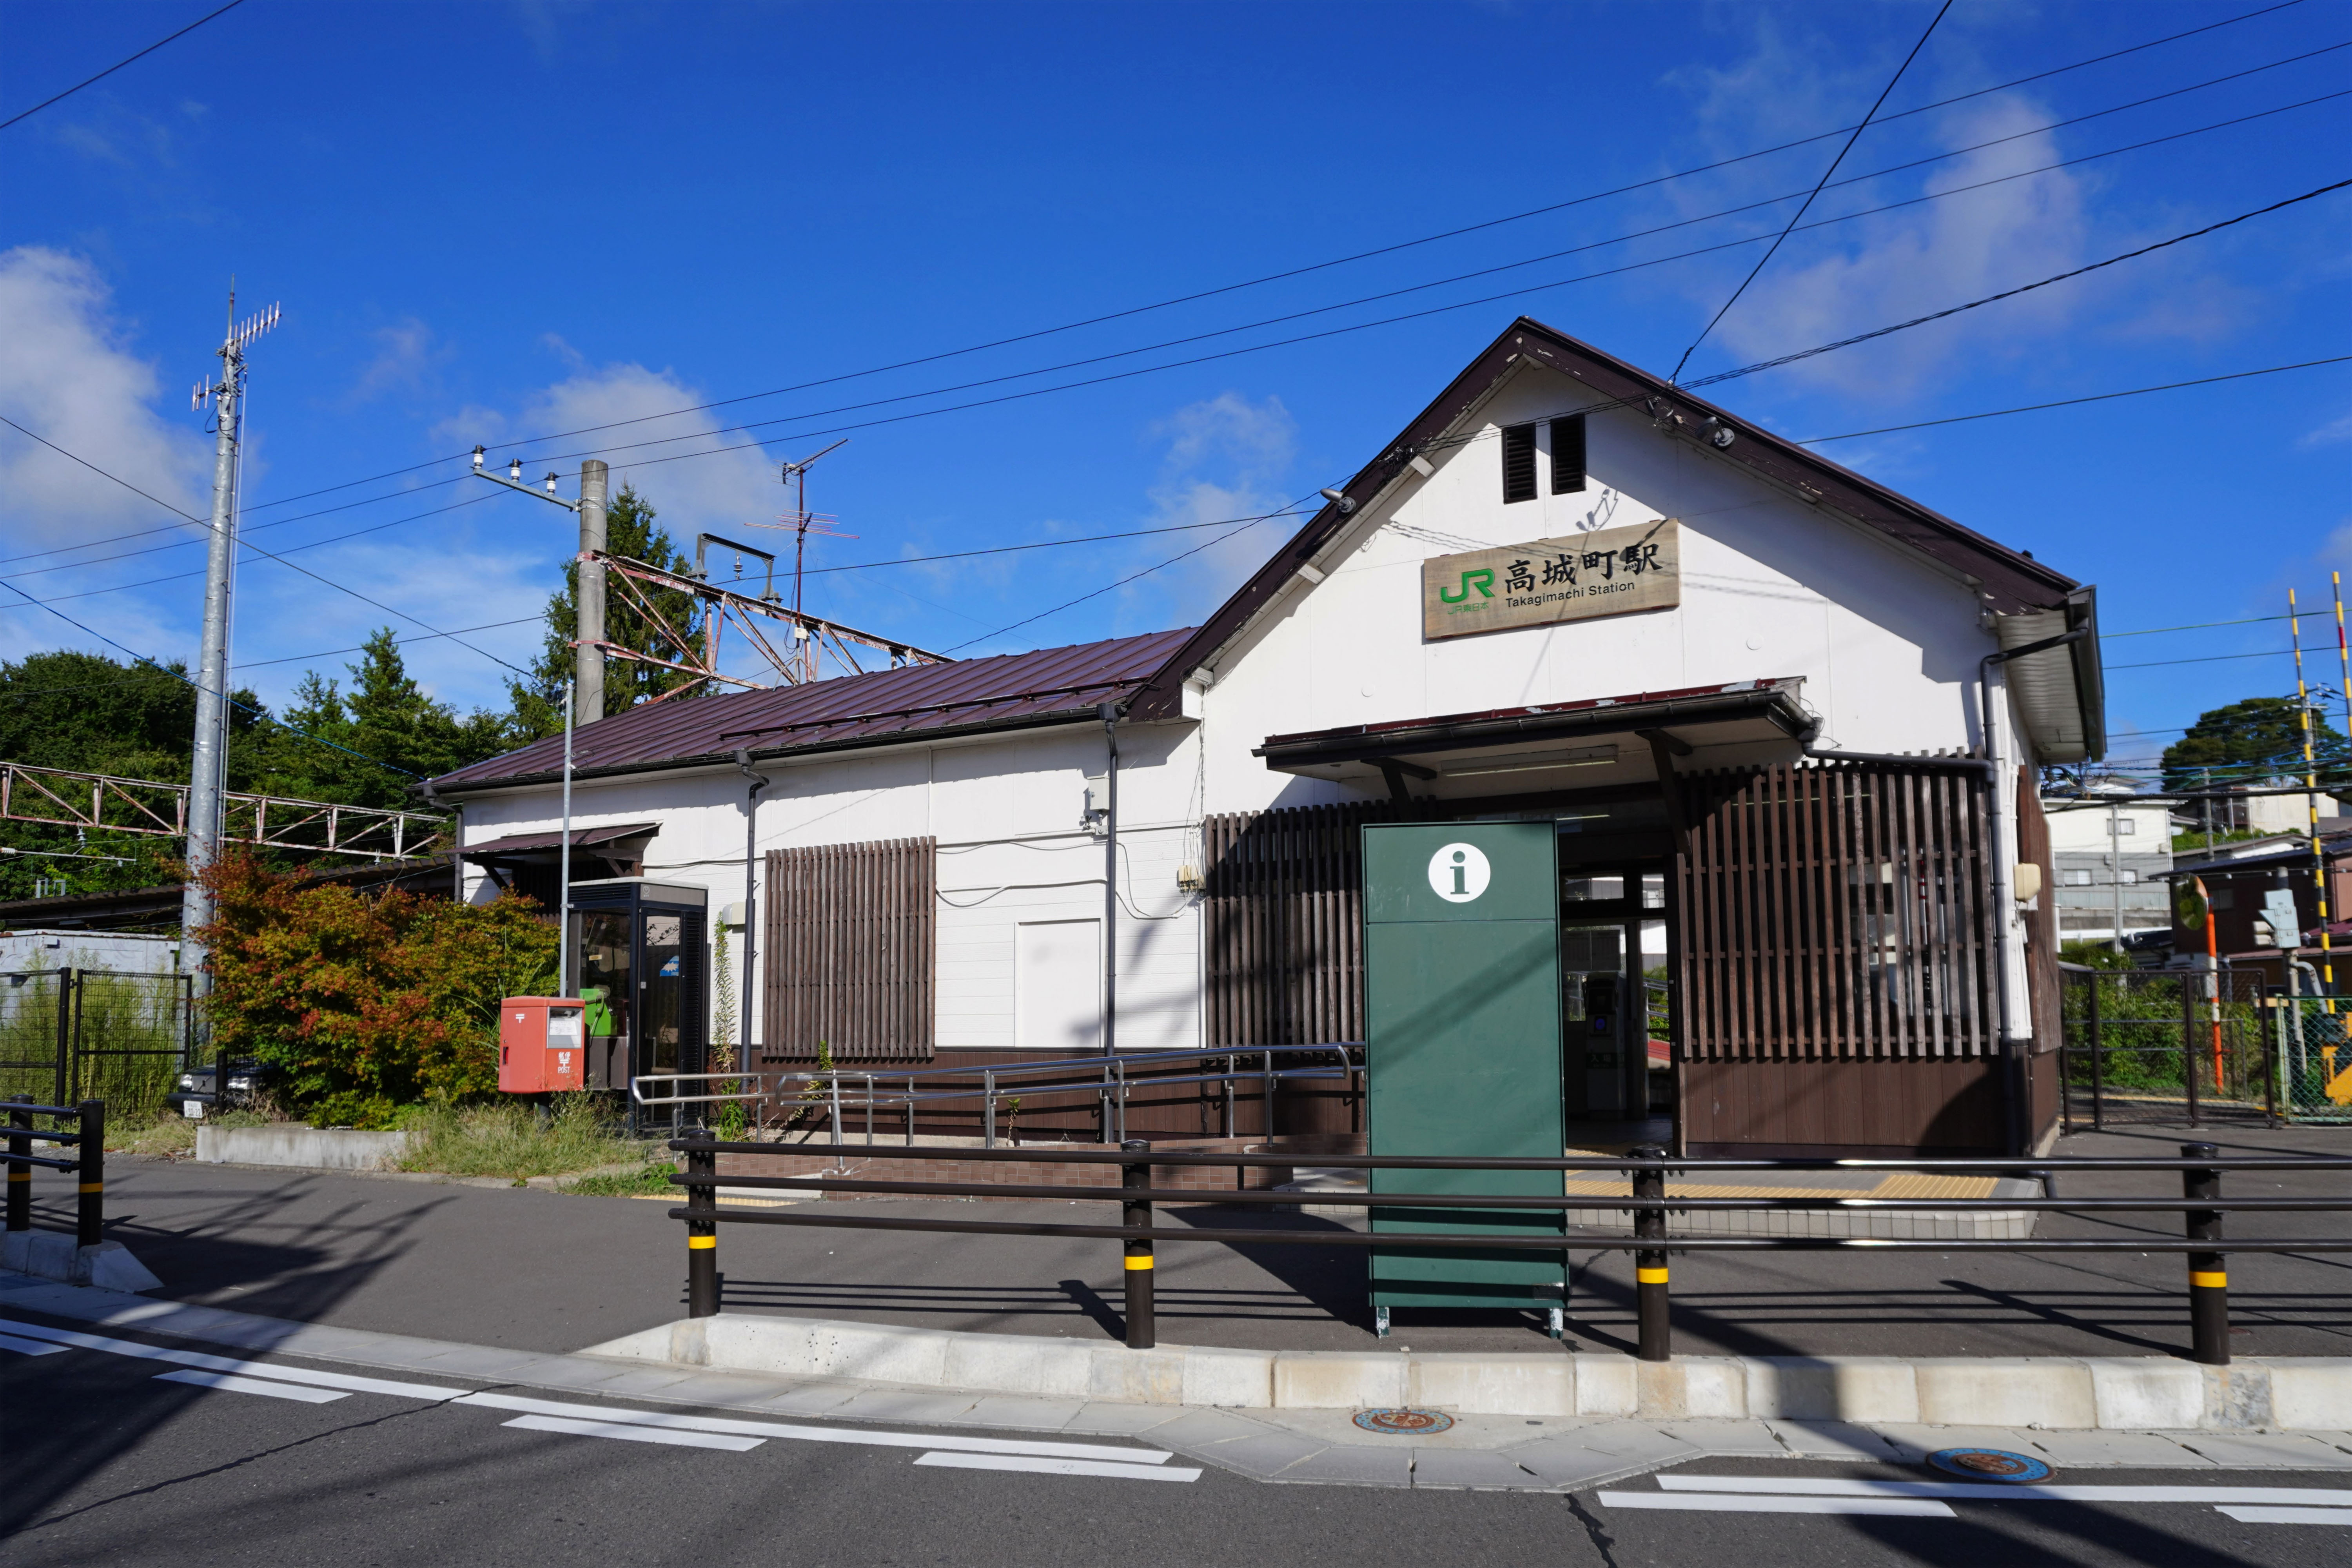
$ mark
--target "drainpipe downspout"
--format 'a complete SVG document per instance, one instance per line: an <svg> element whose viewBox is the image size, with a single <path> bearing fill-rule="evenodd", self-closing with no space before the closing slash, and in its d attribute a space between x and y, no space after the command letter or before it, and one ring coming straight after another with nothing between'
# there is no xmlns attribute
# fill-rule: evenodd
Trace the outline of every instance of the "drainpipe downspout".
<svg viewBox="0 0 2352 1568"><path fill-rule="evenodd" d="M740 773L750 781L746 805L746 837L742 977L742 998L740 1007L740 1058L738 1066L748 1069L751 1058L751 1036L758 952L756 892L757 876L756 806L760 795L772 782L751 766L748 749L737 747L732 757Z"/></svg>
<svg viewBox="0 0 2352 1568"><path fill-rule="evenodd" d="M1117 703L1099 703L1097 712L1104 727L1108 747L1105 854L1105 880L1102 1053L1107 1058L1116 1053L1117 931L1118 752L1116 727L1119 715Z"/></svg>

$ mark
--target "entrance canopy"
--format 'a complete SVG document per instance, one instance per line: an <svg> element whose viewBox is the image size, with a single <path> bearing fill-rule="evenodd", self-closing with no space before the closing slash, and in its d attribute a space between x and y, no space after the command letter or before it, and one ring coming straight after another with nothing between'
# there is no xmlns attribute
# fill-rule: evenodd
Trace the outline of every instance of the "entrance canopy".
<svg viewBox="0 0 2352 1568"><path fill-rule="evenodd" d="M1273 770L1364 787L1382 787L1400 801L1413 793L1465 795L1578 789L1667 778L1676 770L1673 759L1686 758L1684 768L1763 759L1810 734L1815 721L1800 702L1801 679L1782 678L1274 735L1253 751Z"/></svg>

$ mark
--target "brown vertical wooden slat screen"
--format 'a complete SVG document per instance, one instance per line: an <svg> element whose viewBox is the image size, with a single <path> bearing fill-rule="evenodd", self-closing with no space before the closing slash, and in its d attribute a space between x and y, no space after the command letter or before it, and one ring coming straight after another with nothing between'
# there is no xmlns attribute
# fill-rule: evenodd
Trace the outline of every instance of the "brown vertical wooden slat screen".
<svg viewBox="0 0 2352 1568"><path fill-rule="evenodd" d="M761 925L764 1008L761 1057L770 1061L815 1059L820 1040L840 1062L929 1059L934 1051L936 840L915 838L770 851Z"/></svg>
<svg viewBox="0 0 2352 1568"><path fill-rule="evenodd" d="M1680 986L1686 1060L1773 1061L1984 1058L1997 1054L1984 786L1975 773L1947 768L1837 763L1684 775L1689 851L1681 865Z"/></svg>
<svg viewBox="0 0 2352 1568"><path fill-rule="evenodd" d="M1364 803L1212 816L1202 823L1207 871L1204 931L1208 1020L1208 1046L1294 1045L1360 1040L1364 1037L1360 827L1367 822L1391 819L1396 809L1387 803Z"/></svg>

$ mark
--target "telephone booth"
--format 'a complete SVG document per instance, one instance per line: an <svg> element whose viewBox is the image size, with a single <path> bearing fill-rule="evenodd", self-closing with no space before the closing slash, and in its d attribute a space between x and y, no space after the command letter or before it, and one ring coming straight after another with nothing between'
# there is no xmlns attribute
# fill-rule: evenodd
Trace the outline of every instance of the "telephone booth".
<svg viewBox="0 0 2352 1568"><path fill-rule="evenodd" d="M631 1079L650 1075L698 1073L706 1070L708 998L707 895L703 889L641 877L575 882L571 887L568 991L583 1007L587 1087L627 1093ZM670 1108L655 1108L645 1119L667 1123Z"/></svg>

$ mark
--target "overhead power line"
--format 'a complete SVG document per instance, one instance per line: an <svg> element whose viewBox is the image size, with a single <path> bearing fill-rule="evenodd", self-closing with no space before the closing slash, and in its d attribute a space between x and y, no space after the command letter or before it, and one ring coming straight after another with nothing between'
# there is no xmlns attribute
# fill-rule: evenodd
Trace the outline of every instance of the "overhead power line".
<svg viewBox="0 0 2352 1568"><path fill-rule="evenodd" d="M89 87L242 4L245 0L229 0L226 4L98 73L1 121L0 131L4 131L47 108Z"/></svg>
<svg viewBox="0 0 2352 1568"><path fill-rule="evenodd" d="M1795 228L1885 102L1950 7L1952 0L1946 0L1859 124L1854 129L1813 188L1764 254L1682 354L1667 379L1677 384L1683 368L1717 323L1731 309Z"/></svg>
<svg viewBox="0 0 2352 1568"><path fill-rule="evenodd" d="M1393 244L1066 323L841 374L608 423L524 438L500 446L527 446L756 400L999 348L1214 297L1475 233L1733 166L1855 131L1860 127L1842 127L1690 168ZM2276 4L1880 117L1874 122L1881 126L1960 102L2065 74L2296 7L2305 0L2283 0ZM430 468L467 456L460 452L323 488L255 503L244 509L247 514ZM1 563L57 552L37 552L32 555L0 559ZM111 539L137 537L130 532Z"/></svg>
<svg viewBox="0 0 2352 1568"><path fill-rule="evenodd" d="M459 646L528 679L529 672L493 654L471 645L407 612L391 606L246 540L238 540L239 546L379 609L457 642ZM157 500L126 480L0 416L0 420L49 449L68 458L93 473L153 501ZM210 527L166 502L155 501L186 521L210 531ZM10 587L28 600L62 616L51 606L9 584Z"/></svg>
<svg viewBox="0 0 2352 1568"><path fill-rule="evenodd" d="M2336 182L2197 229L2059 274L1940 310L1799 352L1696 380L1687 384L1694 388L1716 384L1788 364L1943 319L2141 257L2352 186L2352 178Z"/></svg>
<svg viewBox="0 0 2352 1568"><path fill-rule="evenodd" d="M2291 371L2352 362L2352 354L2328 358L2108 393L2092 395L2028 405L1963 415L1798 441L1797 445L1814 445L1874 435L1899 432L2147 395L2154 393L2269 375ZM2113 636L2148 635L2144 633L2119 633ZM2255 619L2285 619L2282 616L2255 617ZM2248 624L2226 622L2210 625Z"/></svg>

